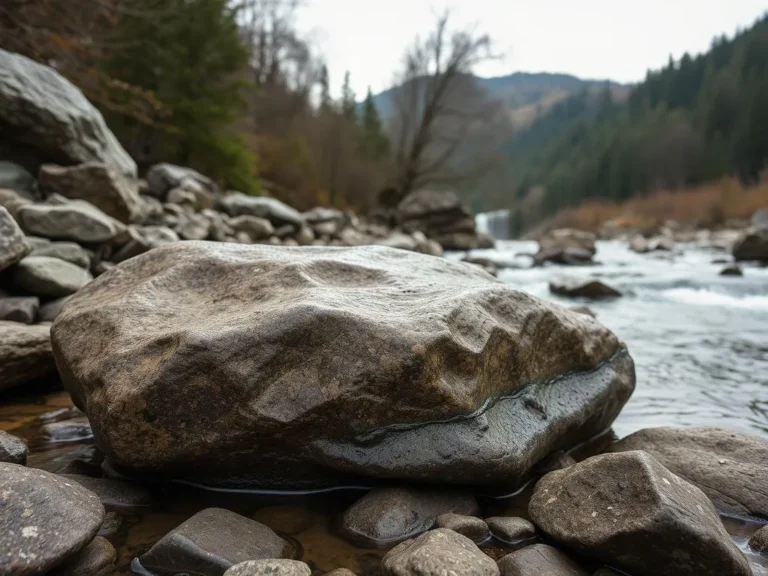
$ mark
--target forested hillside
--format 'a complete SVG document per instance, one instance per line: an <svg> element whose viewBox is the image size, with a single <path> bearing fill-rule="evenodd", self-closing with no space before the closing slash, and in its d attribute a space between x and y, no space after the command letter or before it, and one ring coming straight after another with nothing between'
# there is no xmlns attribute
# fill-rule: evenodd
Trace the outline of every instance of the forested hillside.
<svg viewBox="0 0 768 576"><path fill-rule="evenodd" d="M694 185L727 175L737 176L746 182L758 179L768 160L768 17L763 17L752 27L731 39L717 38L708 53L694 57L688 55L658 71L650 72L644 82L635 87L626 103L616 103L608 90L598 100L581 93L558 104L545 116L505 145L511 177L505 201L498 204L513 208L516 229L527 228L564 207L576 205L590 198L623 199L648 192Z"/></svg>

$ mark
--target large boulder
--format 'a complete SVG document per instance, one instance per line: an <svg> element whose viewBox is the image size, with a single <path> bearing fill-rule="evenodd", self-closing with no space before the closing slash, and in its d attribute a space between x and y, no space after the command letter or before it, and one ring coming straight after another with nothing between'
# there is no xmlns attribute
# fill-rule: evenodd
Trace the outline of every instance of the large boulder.
<svg viewBox="0 0 768 576"><path fill-rule="evenodd" d="M733 247L732 251L734 258L738 261L759 261L768 262L768 227L762 227L749 230L739 239Z"/></svg>
<svg viewBox="0 0 768 576"><path fill-rule="evenodd" d="M104 509L97 496L77 484L50 473L9 463L0 463L0 573L15 576L31 576L45 573L82 550L94 539L104 519Z"/></svg>
<svg viewBox="0 0 768 576"><path fill-rule="evenodd" d="M51 347L50 326L36 325L30 326L15 322L0 321L0 390L54 377L56 373L56 368Z"/></svg>
<svg viewBox="0 0 768 576"><path fill-rule="evenodd" d="M608 428L634 389L634 364L619 339L596 321L519 291L466 264L384 247L341 248L252 246L204 242L183 242L162 247L124 262L96 279L69 300L51 329L57 362L67 387L79 406L87 410L98 445L119 469L211 483L269 486L334 484L361 476L472 484L515 484L547 453L576 445Z"/></svg>
<svg viewBox="0 0 768 576"><path fill-rule="evenodd" d="M81 91L53 69L20 55L0 50L0 109L3 113L0 123L0 145L4 142L12 148L27 148L27 155L33 155L37 163L54 162L65 166L93 161L114 165L125 177L136 178L136 164L122 147L107 126L101 114L86 98Z"/></svg>
<svg viewBox="0 0 768 576"><path fill-rule="evenodd" d="M403 542L388 552L382 560L381 573L385 576L441 576L450 575L499 576L499 569L494 561L486 555L469 539L451 530L440 528L426 533L417 538Z"/></svg>
<svg viewBox="0 0 768 576"><path fill-rule="evenodd" d="M768 454L768 440L758 436L714 428L652 428L639 431L613 445L611 451L618 452L640 450L648 452L671 471L700 488L722 512L730 515L768 518Z"/></svg>
<svg viewBox="0 0 768 576"><path fill-rule="evenodd" d="M274 198L252 196L237 192L232 192L219 199L218 205L220 209L233 217L247 215L268 219L276 228L287 224L297 229L303 225L304 221L300 213L293 208Z"/></svg>
<svg viewBox="0 0 768 576"><path fill-rule="evenodd" d="M551 538L582 554L595 557L634 576L654 576L665 574L680 576L751 576L749 563L727 533L713 505L702 491L665 468L648 453L641 451L599 455L567 468L549 473L537 483L529 505L529 514L536 525Z"/></svg>
<svg viewBox="0 0 768 576"><path fill-rule="evenodd" d="M18 212L19 224L27 233L51 239L71 240L83 244L106 242L114 238L121 231L113 220L96 208L79 202L71 202L63 204L32 204L21 207Z"/></svg>
<svg viewBox="0 0 768 576"><path fill-rule="evenodd" d="M32 247L26 239L24 234L6 208L0 206L0 271L5 269L21 260L32 251Z"/></svg>
<svg viewBox="0 0 768 576"><path fill-rule="evenodd" d="M127 223L139 220L144 215L144 206L139 195L137 181L126 179L116 167L98 162L90 162L72 167L63 167L52 164L43 165L40 170L40 185L46 192L55 193L67 198L87 201L108 215L122 222Z"/></svg>

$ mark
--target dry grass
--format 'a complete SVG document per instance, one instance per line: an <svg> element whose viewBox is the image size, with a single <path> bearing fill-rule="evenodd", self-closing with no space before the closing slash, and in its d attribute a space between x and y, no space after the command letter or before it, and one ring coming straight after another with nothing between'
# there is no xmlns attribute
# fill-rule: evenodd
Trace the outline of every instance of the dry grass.
<svg viewBox="0 0 768 576"><path fill-rule="evenodd" d="M735 179L726 179L696 188L679 191L665 191L630 199L620 204L602 201L589 201L576 208L563 210L554 218L554 227L569 227L597 231L607 223L618 229L648 229L659 226L670 219L683 224L704 227L712 227L721 225L732 219L748 220L756 209L768 207L768 182L747 188Z"/></svg>

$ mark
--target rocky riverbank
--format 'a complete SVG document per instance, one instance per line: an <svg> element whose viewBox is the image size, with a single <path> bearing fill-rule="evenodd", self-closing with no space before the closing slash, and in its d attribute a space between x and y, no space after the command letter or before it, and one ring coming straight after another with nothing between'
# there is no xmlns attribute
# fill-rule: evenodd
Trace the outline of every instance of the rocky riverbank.
<svg viewBox="0 0 768 576"><path fill-rule="evenodd" d="M636 387L634 363L625 343L583 310L570 310L514 289L491 275L497 263L442 258L443 252L491 245L475 228L474 219L453 194L426 190L412 193L394 210L365 218L323 207L302 213L273 198L221 191L209 178L188 168L159 163L139 181L134 164L81 93L52 70L0 50L0 244L0 428L0 470L0 576L103 575L131 569L138 574L219 576L282 575L492 575L591 574L747 576L763 572L764 531L753 536L750 550L740 549L723 526L721 516L739 517L753 532L768 520L768 440L718 429L648 429L617 442L609 429ZM541 238L534 265L580 265L597 257L596 238L586 233L561 229ZM601 282L582 285L566 279L549 287L558 294L583 298L619 298L622 293ZM760 260L763 230L759 220L736 245L733 254ZM296 511L288 502L307 492L325 502Z"/></svg>

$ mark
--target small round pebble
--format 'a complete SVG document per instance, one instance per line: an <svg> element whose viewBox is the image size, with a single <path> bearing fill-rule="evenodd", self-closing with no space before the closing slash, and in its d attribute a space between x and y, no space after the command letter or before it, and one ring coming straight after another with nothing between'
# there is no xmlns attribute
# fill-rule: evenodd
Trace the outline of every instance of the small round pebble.
<svg viewBox="0 0 768 576"><path fill-rule="evenodd" d="M535 527L530 521L517 517L493 517L484 519L490 529L492 535L499 540L506 543L515 543L532 538L536 535L536 531Z"/></svg>
<svg viewBox="0 0 768 576"><path fill-rule="evenodd" d="M490 533L489 528L485 521L479 518L470 516L449 513L441 515L436 519L436 527L452 530L472 540L476 543L482 542L490 537Z"/></svg>

